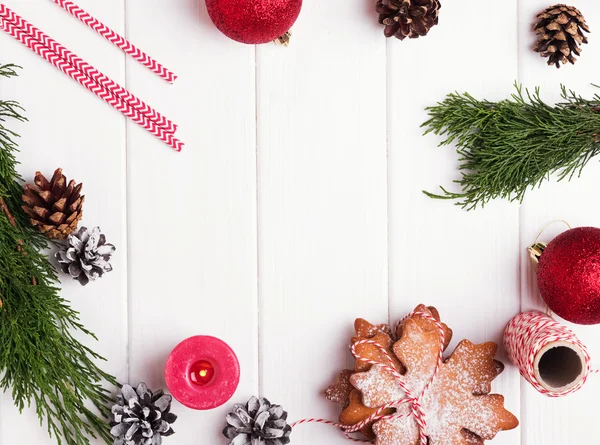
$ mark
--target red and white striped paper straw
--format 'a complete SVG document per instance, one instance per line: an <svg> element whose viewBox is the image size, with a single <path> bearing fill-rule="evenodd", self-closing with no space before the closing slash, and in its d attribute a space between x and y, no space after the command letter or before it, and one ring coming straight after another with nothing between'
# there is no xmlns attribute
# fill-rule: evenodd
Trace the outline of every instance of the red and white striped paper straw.
<svg viewBox="0 0 600 445"><path fill-rule="evenodd" d="M175 132L177 127L172 121L168 119L105 75L73 53L33 25L22 18L4 5L0 3L0 15L10 21L17 27L22 29L33 38L38 41L68 62L107 90L115 95L124 102L137 109L143 114L147 115L149 119L155 121L157 125L162 127L168 132Z"/></svg>
<svg viewBox="0 0 600 445"><path fill-rule="evenodd" d="M183 143L174 137L174 134L157 125L128 104L119 99L63 59L40 42L34 39L23 30L10 21L0 12L0 24L4 30L70 77L108 103L128 117L132 118L136 122L173 148L179 152L183 147Z"/></svg>
<svg viewBox="0 0 600 445"><path fill-rule="evenodd" d="M125 52L167 81L172 83L176 80L177 76L161 64L123 37L108 27L74 3L68 0L51 0L72 15L104 37Z"/></svg>

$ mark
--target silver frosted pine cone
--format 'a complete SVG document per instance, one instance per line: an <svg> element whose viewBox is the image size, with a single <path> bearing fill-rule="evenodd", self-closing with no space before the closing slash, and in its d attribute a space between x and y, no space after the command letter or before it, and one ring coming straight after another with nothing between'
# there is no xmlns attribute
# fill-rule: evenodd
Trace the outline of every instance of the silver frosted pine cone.
<svg viewBox="0 0 600 445"><path fill-rule="evenodd" d="M162 438L174 434L171 426L178 417L170 412L172 396L164 394L162 390L151 392L145 383L140 383L135 390L131 385L124 384L117 398L117 403L112 407L110 419L111 433L115 438L114 445L162 445Z"/></svg>
<svg viewBox="0 0 600 445"><path fill-rule="evenodd" d="M226 419L227 425L223 431L223 435L229 440L229 445L284 445L290 443L291 426L287 422L287 413L280 405L273 405L265 398L258 398L253 396L246 404L235 404L233 410L227 415Z"/></svg>
<svg viewBox="0 0 600 445"><path fill-rule="evenodd" d="M59 263L62 271L69 274L82 285L86 285L90 281L94 281L102 276L104 273L112 271L112 267L109 262L112 254L115 250L114 245L106 243L106 238L101 232L99 227L89 230L85 227L81 227L78 231L68 236L67 241L68 245L57 252L55 256Z"/></svg>

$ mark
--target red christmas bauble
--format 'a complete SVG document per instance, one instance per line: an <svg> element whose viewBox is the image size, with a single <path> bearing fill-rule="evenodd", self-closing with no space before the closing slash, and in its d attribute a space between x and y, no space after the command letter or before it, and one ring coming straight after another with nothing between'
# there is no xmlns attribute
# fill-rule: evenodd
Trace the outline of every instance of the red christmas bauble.
<svg viewBox="0 0 600 445"><path fill-rule="evenodd" d="M303 0L206 0L208 12L213 22L219 30L232 39L247 44L258 44L267 43L277 39L289 31L299 15Z"/></svg>
<svg viewBox="0 0 600 445"><path fill-rule="evenodd" d="M540 256L537 275L538 279L538 286L542 297L550 309L559 316L574 323L588 325L600 323L600 229L591 227L581 227L564 232L549 243Z"/></svg>

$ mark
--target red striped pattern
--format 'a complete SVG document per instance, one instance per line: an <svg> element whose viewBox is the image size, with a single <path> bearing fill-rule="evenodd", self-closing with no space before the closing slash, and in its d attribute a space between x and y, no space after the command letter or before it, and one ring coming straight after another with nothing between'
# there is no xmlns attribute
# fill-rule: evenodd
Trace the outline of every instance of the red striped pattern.
<svg viewBox="0 0 600 445"><path fill-rule="evenodd" d="M172 83L176 80L177 76L143 51L104 24L81 8L69 0L51 0L55 3L108 40L158 75L165 80Z"/></svg>
<svg viewBox="0 0 600 445"><path fill-rule="evenodd" d="M510 321L505 331L504 342L509 358L518 368L522 376L536 389L541 393L551 397L561 397L578 391L585 383L591 373L599 372L591 369L591 360L587 348L569 328L559 323L544 313L533 311L519 314ZM574 387L565 391L549 391L540 384L535 376L534 367L535 359L539 351L549 344L556 341L563 341L577 347L583 352L586 363L582 380Z"/></svg>
<svg viewBox="0 0 600 445"><path fill-rule="evenodd" d="M167 131L174 133L177 129L173 122L166 118L135 96L76 55L70 51L65 47L41 31L36 27L23 19L7 7L1 6L0 10L3 16L6 14L6 18L32 37L57 54L69 63L99 84L116 95L120 99L147 116Z"/></svg>
<svg viewBox="0 0 600 445"><path fill-rule="evenodd" d="M292 428L305 423L319 423L333 426L341 429L347 438L356 442L371 442L367 440L355 439L349 435L357 432L372 422L387 419L404 418L412 414L419 428L420 434L420 443L424 444L428 443L426 432L427 423L421 400L430 387L438 372L443 360L443 354L445 339L445 333L442 324L429 314L422 312L413 312L398 323L400 324L408 318L414 315L418 315L431 321L437 326L440 334L440 343L438 359L432 378L418 396L413 395L407 386L402 375L395 369L393 360L384 347L372 340L362 340L355 343L351 346L351 351L356 359L375 366L379 366L394 376L398 384L405 393L405 397L399 400L392 402L380 407L368 418L355 425L345 425L318 418L313 418L303 419L292 424ZM380 362L360 357L357 351L357 346L368 344L378 348L386 359L387 363ZM407 414L397 412L390 415L383 415L383 412L391 408L396 409L404 405L410 405L411 411Z"/></svg>
<svg viewBox="0 0 600 445"><path fill-rule="evenodd" d="M128 102L124 100L122 96L107 88L106 84L102 84L79 69L77 65L73 64L51 48L61 48L62 46L28 23L4 5L0 3L0 24L4 30L70 77L143 127L176 150L180 152L184 144L174 136L174 125L173 132L162 126ZM54 42L50 48L43 42ZM61 54L68 54L64 50ZM77 56L72 55L83 62Z"/></svg>
<svg viewBox="0 0 600 445"><path fill-rule="evenodd" d="M145 116L122 102L65 61L56 54L49 50L38 41L34 39L13 24L2 17L0 23L4 30L52 64L64 73L73 79L121 112L145 128L158 137L170 146L178 151L182 150L183 144L174 137L173 133L166 132L163 128L157 126L153 121L149 121Z"/></svg>

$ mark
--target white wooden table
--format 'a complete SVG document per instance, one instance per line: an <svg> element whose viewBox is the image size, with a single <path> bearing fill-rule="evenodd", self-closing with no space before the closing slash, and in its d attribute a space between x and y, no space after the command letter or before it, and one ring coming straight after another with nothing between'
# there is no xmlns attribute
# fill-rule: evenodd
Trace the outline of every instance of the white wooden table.
<svg viewBox="0 0 600 445"><path fill-rule="evenodd" d="M84 288L63 275L64 293L101 341L92 346L108 358L106 368L124 381L164 388L163 367L168 353L178 342L191 335L206 334L223 338L238 352L243 378L231 404L260 393L288 409L291 420L313 415L335 419L339 411L321 395L340 369L352 364L346 346L356 316L378 322L395 321L420 303L436 305L459 339L501 341L505 323L521 310L541 306L525 250L546 223L559 217L575 225L600 226L600 165L592 162L581 179L568 183L551 183L529 194L522 205L499 202L469 214L447 202L431 201L420 192L457 178L457 157L451 148L436 148L439 138L421 135L425 108L455 89L496 100L510 95L515 79L530 87L541 85L546 99L557 100L560 82L591 96L600 66L600 7L595 0L575 0L593 31L578 64L555 70L531 50L533 16L549 3L541 0L457 0L444 2L439 25L425 38L413 41L385 40L373 9L374 0L306 0L290 47L242 45L227 39L212 26L202 0L77 0L78 4L121 32L181 76L171 87L47 0L8 0L4 3L177 122L187 147L177 154L7 35L0 35L0 60L24 66L20 79L0 81L0 97L20 100L30 121L15 128L21 133L21 173L30 181L37 169L50 175L56 166L83 183L86 197L84 225L99 225L117 247L112 274ZM598 402L600 378L593 379L580 393L557 401L542 397L529 387L510 364L493 388L506 396L506 406L522 420L520 429L499 434L494 445L555 445L599 442ZM177 434L164 442L171 445L225 443L220 434L229 404L210 412L196 412L175 404ZM7 393L0 403L0 443L54 444L37 425L33 409L19 416ZM347 444L336 429L315 425L298 428L293 434L293 445ZM576 327L600 366L600 327ZM555 226L543 238L548 240L562 228Z"/></svg>

